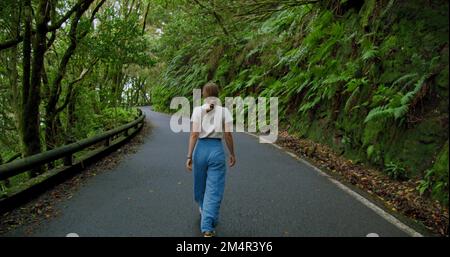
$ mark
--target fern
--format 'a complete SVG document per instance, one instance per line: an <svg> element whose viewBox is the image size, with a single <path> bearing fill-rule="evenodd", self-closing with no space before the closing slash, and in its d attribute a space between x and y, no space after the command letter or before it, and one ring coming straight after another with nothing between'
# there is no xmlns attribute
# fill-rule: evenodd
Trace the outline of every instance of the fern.
<svg viewBox="0 0 450 257"><path fill-rule="evenodd" d="M387 105L374 108L369 113L366 117L364 121L366 123L372 120L381 119L393 118L396 120L403 118L408 112L409 111L409 107L406 103L406 105L402 105L397 107L391 107Z"/></svg>
<svg viewBox="0 0 450 257"><path fill-rule="evenodd" d="M373 155L375 151L374 145L369 145L371 146L368 146L366 151L367 157L367 158L371 159L371 158Z"/></svg>
<svg viewBox="0 0 450 257"><path fill-rule="evenodd" d="M372 109L366 117L364 122L366 123L372 120L382 118L387 118L391 117L397 120L401 119L408 113L411 108L417 101L416 99L420 96L420 92L422 92L426 80L429 76L429 74L425 74L418 80L416 82L413 90L403 95L398 102L393 98L388 105L380 106ZM395 81L398 83L407 79L416 76L413 74L408 74Z"/></svg>
<svg viewBox="0 0 450 257"><path fill-rule="evenodd" d="M409 110L409 106L407 105L402 105L402 106L395 108L392 109L392 112L395 119L397 120L404 117L408 112Z"/></svg>
<svg viewBox="0 0 450 257"><path fill-rule="evenodd" d="M346 88L345 92L352 92L356 89L363 85L367 85L369 81L368 80L366 77L362 77L364 78L360 78L356 79L357 78L352 79L346 83Z"/></svg>
<svg viewBox="0 0 450 257"><path fill-rule="evenodd" d="M406 81L406 80L414 78L418 76L418 74L416 73L411 73L407 74L394 81L392 84L393 87L402 82ZM405 85L410 85L413 80L408 81L410 82L405 83Z"/></svg>
<svg viewBox="0 0 450 257"><path fill-rule="evenodd" d="M298 113L304 114L308 111L313 108L320 102L321 98L322 97L317 97L312 100L314 101L311 101L307 102L300 107L298 111Z"/></svg>
<svg viewBox="0 0 450 257"><path fill-rule="evenodd" d="M360 45L362 49L361 56L362 61L367 61L372 59L378 56L379 54L379 49L372 41L371 37L374 36L374 33L367 33L369 34L364 34L360 40L358 42Z"/></svg>
<svg viewBox="0 0 450 257"><path fill-rule="evenodd" d="M403 96L401 100L401 104L404 105L409 105L411 102L418 94L422 89L425 84L424 82L425 82L428 77L428 75L423 75L416 83L414 89Z"/></svg>
<svg viewBox="0 0 450 257"><path fill-rule="evenodd" d="M347 100L345 104L344 110L347 114L349 112L350 108L352 108L353 107L355 102L356 102L357 98L358 97L360 92L359 87L357 87L352 93L348 99Z"/></svg>
<svg viewBox="0 0 450 257"><path fill-rule="evenodd" d="M311 84L311 81L307 79L308 80L305 80L297 89L296 91L297 95L299 93L305 88Z"/></svg>
<svg viewBox="0 0 450 257"><path fill-rule="evenodd" d="M326 78L323 82L323 84L334 84L339 82L346 81L350 79L350 77L344 74L339 75L333 74L332 74Z"/></svg>
<svg viewBox="0 0 450 257"><path fill-rule="evenodd" d="M392 162L391 162L387 164L385 170L390 177L396 180L404 180L408 179L409 176L407 171L404 167L399 164Z"/></svg>
<svg viewBox="0 0 450 257"><path fill-rule="evenodd" d="M382 18L389 12L395 1L396 0L390 0L389 2L384 9L380 16L380 20Z"/></svg>
<svg viewBox="0 0 450 257"><path fill-rule="evenodd" d="M372 109L366 117L364 121L366 123L372 120L381 118L385 118L391 116L392 112L392 109L390 109L386 106L380 106L373 109Z"/></svg>
<svg viewBox="0 0 450 257"><path fill-rule="evenodd" d="M378 48L375 46L374 46L369 49L363 52L362 56L362 60L365 61L367 61L375 58L376 56L377 58L378 52Z"/></svg>
<svg viewBox="0 0 450 257"><path fill-rule="evenodd" d="M363 27L363 28L367 26L369 21L370 15L373 14L374 8L375 10L376 0L366 0L364 6L361 10L361 14L360 12L361 18L361 27Z"/></svg>

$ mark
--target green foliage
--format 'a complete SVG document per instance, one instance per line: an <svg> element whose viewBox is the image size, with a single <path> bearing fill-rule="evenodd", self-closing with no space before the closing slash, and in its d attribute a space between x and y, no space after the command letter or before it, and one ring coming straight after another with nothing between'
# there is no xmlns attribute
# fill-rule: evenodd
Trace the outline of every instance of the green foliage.
<svg viewBox="0 0 450 257"><path fill-rule="evenodd" d="M366 152L367 150L367 156L369 159L374 155L375 149L374 145L371 145L367 148Z"/></svg>
<svg viewBox="0 0 450 257"><path fill-rule="evenodd" d="M167 111L171 98L175 96L191 96L193 88L198 88L211 79L219 83L222 88L222 96L249 96L278 97L280 122L292 133L325 143L351 157L356 157L384 169L392 177L400 180L419 175L430 167L436 153L448 136L444 131L448 126L444 122L448 117L448 15L448 1L442 1L432 4L424 0L416 1L382 1L368 0L359 8L349 8L343 11L335 8L338 4L317 4L279 7L278 11L253 16L247 19L235 16L232 12L241 13L249 7L242 1L225 1L218 3L224 22L220 24L204 10L193 4L187 13L174 8L172 17L167 17L167 28L161 38L158 55L166 64L158 82L152 86L152 102L155 109ZM339 1L342 6L351 6L348 1ZM228 29L229 35L224 34L222 25Z"/></svg>
<svg viewBox="0 0 450 257"><path fill-rule="evenodd" d="M369 122L370 120L379 119L393 118L396 120L401 120L419 100L425 96L424 88L426 91L426 81L430 76L430 74L423 75L417 79L417 73L403 75L392 83L392 87L400 85L404 88L408 88L409 85L413 84L412 90L403 94L399 92L394 93L392 90L385 90L385 87L379 88L383 91L379 90L374 97L379 97L390 98L389 103L386 105L374 107L365 118L364 122ZM431 60L429 69L432 70L438 58L437 56Z"/></svg>
<svg viewBox="0 0 450 257"><path fill-rule="evenodd" d="M361 18L360 22L362 27L366 27L368 25L370 17L373 13L376 5L376 0L367 0L362 9L361 10L360 14Z"/></svg>
<svg viewBox="0 0 450 257"><path fill-rule="evenodd" d="M107 130L112 129L120 125L122 125L130 122L134 120L138 115L137 109L133 108L128 109L120 108L107 108L103 110L99 116L102 127Z"/></svg>
<svg viewBox="0 0 450 257"><path fill-rule="evenodd" d="M148 0L144 4L135 2L113 1L87 1L92 3L78 21L73 13L57 30L48 31L42 71L42 77L34 78L33 84L40 84L38 114L32 118L40 117L40 135L32 137L41 139L42 150L54 148L95 135L133 120L137 114L135 106L148 104L149 92L149 85L155 81L155 73L159 73L162 67L156 65L157 57L152 53L158 46L156 28L144 16ZM1 1L0 6L0 40L2 47L0 51L0 165L23 151L25 147L33 142L21 142L20 115L25 106L22 102L24 90L22 83L25 69L22 52L25 44L21 43L3 50L3 43L18 36L14 32L24 35L24 10L22 1ZM67 1L62 3L48 5L47 13L51 13L51 24L60 19L67 11L75 6L76 1ZM8 183L0 180L1 194L15 186L29 182L28 175L24 173L10 178ZM36 23L41 19L37 4L32 4L33 17L32 30L37 32ZM76 35L71 37L71 29L76 27ZM59 166L61 160L54 163Z"/></svg>
<svg viewBox="0 0 450 257"><path fill-rule="evenodd" d="M408 174L405 168L403 167L399 164L393 162L389 162L391 163L386 164L385 171L392 179L399 180L405 180L408 178Z"/></svg>
<svg viewBox="0 0 450 257"><path fill-rule="evenodd" d="M425 175L424 178L419 185L418 189L421 194L430 194L435 199L448 206L449 196L448 192L449 188L449 146L448 141L437 157L435 162L432 168L425 171Z"/></svg>
<svg viewBox="0 0 450 257"><path fill-rule="evenodd" d="M134 63L146 66L154 64L156 62L149 56L148 49L148 45L151 44L146 37L141 36L141 28L139 24L139 16L133 12L126 19L116 18L110 18L116 15L114 8L107 8L99 17L99 27L97 28L98 32L85 40L85 44L80 47L80 50L88 50L92 55L97 57L110 63Z"/></svg>

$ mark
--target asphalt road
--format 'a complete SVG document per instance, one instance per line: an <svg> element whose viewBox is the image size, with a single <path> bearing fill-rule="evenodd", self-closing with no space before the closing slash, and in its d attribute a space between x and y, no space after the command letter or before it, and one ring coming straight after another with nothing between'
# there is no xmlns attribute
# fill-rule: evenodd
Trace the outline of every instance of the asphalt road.
<svg viewBox="0 0 450 257"><path fill-rule="evenodd" d="M193 201L192 174L187 172L184 167L188 141L188 133L173 133L169 128L169 115L153 112L147 106L144 110L153 127L136 153L130 155L112 170L93 177L69 199L55 205L60 212L59 216L43 222L34 230L32 236L65 236L69 233L76 233L80 236L200 236L198 210ZM407 234L352 197L309 166L291 157L283 151L268 144L260 144L256 138L242 133L234 133L237 158L236 166L228 170L224 200L221 207L220 223L217 228L218 236L364 236L370 233L376 233L380 236L407 236ZM24 228L11 232L8 236L22 236Z"/></svg>

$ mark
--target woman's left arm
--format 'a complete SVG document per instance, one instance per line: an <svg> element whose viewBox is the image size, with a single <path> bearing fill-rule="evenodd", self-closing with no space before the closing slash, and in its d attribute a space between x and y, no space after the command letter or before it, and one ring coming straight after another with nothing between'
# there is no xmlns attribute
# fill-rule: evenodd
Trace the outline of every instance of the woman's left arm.
<svg viewBox="0 0 450 257"><path fill-rule="evenodd" d="M198 125L199 124L195 122L194 121L192 130L190 134L189 145L186 163L186 169L187 167L188 171L192 171L192 156L194 148L197 142L199 136L199 132L196 131L199 131L195 129Z"/></svg>
<svg viewBox="0 0 450 257"><path fill-rule="evenodd" d="M229 163L230 167L233 167L235 165L236 161L236 159L234 151L234 144L232 134L232 122L225 124L225 130L224 135L225 141L229 151L230 155L229 159Z"/></svg>

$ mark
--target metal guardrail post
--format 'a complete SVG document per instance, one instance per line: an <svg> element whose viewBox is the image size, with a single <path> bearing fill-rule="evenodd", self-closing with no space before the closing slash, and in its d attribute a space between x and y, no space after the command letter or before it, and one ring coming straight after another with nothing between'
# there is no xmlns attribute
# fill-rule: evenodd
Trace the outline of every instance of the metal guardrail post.
<svg viewBox="0 0 450 257"><path fill-rule="evenodd" d="M74 155L70 154L65 157L64 158L64 165L67 166L71 166L73 162L73 156Z"/></svg>

